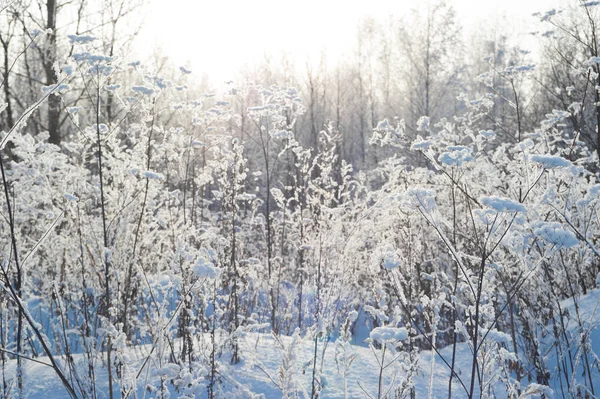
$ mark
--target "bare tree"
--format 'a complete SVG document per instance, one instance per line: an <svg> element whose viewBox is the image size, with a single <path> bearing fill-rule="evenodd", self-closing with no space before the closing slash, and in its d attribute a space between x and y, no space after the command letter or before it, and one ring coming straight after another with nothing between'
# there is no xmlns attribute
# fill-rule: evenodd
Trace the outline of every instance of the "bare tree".
<svg viewBox="0 0 600 399"><path fill-rule="evenodd" d="M413 10L413 19L409 22L405 21L399 26L398 37L403 54L404 67L403 74L405 81L404 94L409 100L407 106L410 116L407 127L412 128L420 116L428 116L435 121L449 112L448 105L453 105L453 97L452 90L456 85L461 72L461 55L462 51L461 34L461 28L457 21L455 12L451 5L443 0L426 2L421 9ZM454 111L453 106L449 111Z"/></svg>

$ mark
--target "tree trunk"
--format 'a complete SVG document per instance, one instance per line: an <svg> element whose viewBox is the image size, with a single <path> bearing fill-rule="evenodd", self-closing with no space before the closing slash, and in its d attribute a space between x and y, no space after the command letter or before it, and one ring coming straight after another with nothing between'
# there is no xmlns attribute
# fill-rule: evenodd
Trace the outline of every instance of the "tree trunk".
<svg viewBox="0 0 600 399"><path fill-rule="evenodd" d="M56 83L56 78L54 71L54 63L56 59L57 50L56 35L56 19L57 7L56 0L47 0L46 4L47 18L46 28L52 30L48 35L48 40L45 57L43 64L45 75L47 85L51 85ZM49 142L55 144L60 144L61 138L59 129L60 125L60 111L61 99L56 95L50 95L48 99L48 107L47 114L48 122Z"/></svg>

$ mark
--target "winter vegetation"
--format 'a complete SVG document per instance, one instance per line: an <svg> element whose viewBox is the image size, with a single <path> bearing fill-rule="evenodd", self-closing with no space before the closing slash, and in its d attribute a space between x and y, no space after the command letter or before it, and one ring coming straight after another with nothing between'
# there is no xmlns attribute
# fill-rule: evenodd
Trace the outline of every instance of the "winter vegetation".
<svg viewBox="0 0 600 399"><path fill-rule="evenodd" d="M561 9L541 10L529 21L536 52L519 48L504 22L466 35L449 0L432 0L405 15L363 20L357 29L354 54L335 63L296 64L281 56L241 69L237 77L219 86L187 66L174 65L158 55L144 63L131 57L141 20L142 0L0 0L0 398L371 398L596 398L600 394L600 1L569 0Z"/></svg>

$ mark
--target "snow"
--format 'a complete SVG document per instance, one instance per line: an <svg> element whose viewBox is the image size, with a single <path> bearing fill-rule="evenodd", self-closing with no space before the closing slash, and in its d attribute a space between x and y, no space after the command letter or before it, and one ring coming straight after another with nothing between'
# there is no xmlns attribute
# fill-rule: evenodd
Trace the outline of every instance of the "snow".
<svg viewBox="0 0 600 399"><path fill-rule="evenodd" d="M101 134L105 134L109 132L109 127L104 123L98 124L100 125L94 124L92 125L92 129L95 133L98 132Z"/></svg>
<svg viewBox="0 0 600 399"><path fill-rule="evenodd" d="M131 90L136 93L138 93L149 96L153 94L154 92L155 91L151 88L144 86L139 85L135 85L131 87Z"/></svg>
<svg viewBox="0 0 600 399"><path fill-rule="evenodd" d="M221 271L216 267L209 261L200 256L194 265L192 270L197 277L203 279L214 279L218 277Z"/></svg>
<svg viewBox="0 0 600 399"><path fill-rule="evenodd" d="M150 180L163 180L164 178L165 177L161 174L156 172L150 171L145 171L142 176Z"/></svg>
<svg viewBox="0 0 600 399"><path fill-rule="evenodd" d="M389 327L385 326L383 327L377 327L371 331L370 335L370 339L381 344L388 343L392 343L405 340L408 338L408 331L403 327L398 328L394 327Z"/></svg>
<svg viewBox="0 0 600 399"><path fill-rule="evenodd" d="M554 396L554 391L548 387L540 384L535 383L531 383L524 391L519 398L543 397L541 396L543 395L550 398Z"/></svg>
<svg viewBox="0 0 600 399"><path fill-rule="evenodd" d="M29 34L32 38L36 38L46 33L46 32L36 28L29 30Z"/></svg>
<svg viewBox="0 0 600 399"><path fill-rule="evenodd" d="M479 136L480 135L486 139L493 139L496 137L496 133L494 131L490 130L480 130L479 132Z"/></svg>
<svg viewBox="0 0 600 399"><path fill-rule="evenodd" d="M576 115L580 114L582 107L580 102L573 102L568 106L568 110L574 115Z"/></svg>
<svg viewBox="0 0 600 399"><path fill-rule="evenodd" d="M387 269L394 269L400 266L401 262L399 258L395 253L391 251L387 251L384 256L383 259L383 267Z"/></svg>
<svg viewBox="0 0 600 399"><path fill-rule="evenodd" d="M69 35L67 36L71 44L85 44L90 43L97 39L93 36L89 35Z"/></svg>
<svg viewBox="0 0 600 399"><path fill-rule="evenodd" d="M79 63L87 62L90 65L96 65L104 63L110 63L113 59L113 57L106 56L99 54L93 54L89 52L84 52L80 53L75 53L71 55L72 59Z"/></svg>
<svg viewBox="0 0 600 399"><path fill-rule="evenodd" d="M439 154L438 161L444 165L449 166L461 167L464 163L472 161L474 159L470 148L463 146L449 146L445 149L449 150Z"/></svg>
<svg viewBox="0 0 600 399"><path fill-rule="evenodd" d="M108 91L115 91L121 87L121 85L119 84L110 84L112 85L108 85L104 86L104 89Z"/></svg>
<svg viewBox="0 0 600 399"><path fill-rule="evenodd" d="M555 155L530 155L530 161L538 163L547 169L553 169L566 167L571 166L571 162L559 156Z"/></svg>
<svg viewBox="0 0 600 399"><path fill-rule="evenodd" d="M246 333L240 340L242 355L245 360L241 364L233 366L224 360L219 366L224 392L230 392L229 397L277 399L282 397L281 391L275 384L280 367L283 351L275 339L268 334ZM363 388L370 392L377 392L377 375L374 371L378 367L371 351L367 348L351 346L350 350L357 356L351 365L347 381L349 398L364 398ZM27 385L30 399L63 399L68 396L51 368L32 362L25 362ZM296 356L291 359L297 371L295 375L295 383L301 391L310 392L310 383L312 378L310 357L313 346L312 340L300 340L295 349ZM322 399L343 399L343 381L336 366L333 344L329 344L324 364L324 378L329 383L322 393ZM137 397L148 397L145 386L160 386L160 376L176 377L182 369L178 365L168 364L146 373L145 384L139 384L136 390ZM127 353L130 360L129 366L136 372L140 368L144 358L143 354L149 352L150 347L144 347ZM103 368L96 373L97 389L103 397L108 397L107 369ZM206 398L207 383L206 379L194 379L191 387L197 398ZM81 368L81 372L85 374L83 355L75 354L74 358ZM245 386L246 395L238 396L231 393ZM291 337L280 337L281 342L287 346L291 343ZM120 385L114 387L115 397L119 397ZM9 371L15 367L16 361L9 361ZM200 342L209 342L209 336L200 337ZM176 391L171 388L171 397L180 397ZM390 376L387 372L383 382L390 383ZM319 350L322 350L323 343L319 343ZM260 356L252 355L256 351ZM41 361L49 361L42 357Z"/></svg>
<svg viewBox="0 0 600 399"><path fill-rule="evenodd" d="M67 113L72 114L76 114L82 110L82 108L77 106L72 106L74 107L67 107L66 109Z"/></svg>
<svg viewBox="0 0 600 399"><path fill-rule="evenodd" d="M429 131L430 127L430 118L427 116L422 116L418 119L417 124L417 131L421 131L419 132L425 131Z"/></svg>
<svg viewBox="0 0 600 399"><path fill-rule="evenodd" d="M541 122L542 127L550 127L555 125L571 115L570 112L562 110L553 110L551 114L546 114L546 119Z"/></svg>
<svg viewBox="0 0 600 399"><path fill-rule="evenodd" d="M538 222L534 232L546 242L553 245L557 249L574 247L579 244L579 241L575 235L575 234L570 231L565 229L559 222Z"/></svg>
<svg viewBox="0 0 600 399"><path fill-rule="evenodd" d="M294 137L294 136L293 132L286 130L271 130L269 133L272 138L277 139L290 139Z"/></svg>
<svg viewBox="0 0 600 399"><path fill-rule="evenodd" d="M79 200L79 198L72 194L66 193L62 196L68 201L75 202Z"/></svg>
<svg viewBox="0 0 600 399"><path fill-rule="evenodd" d="M480 199L480 203L486 207L491 209L499 213L525 213L526 209L524 205L509 199L495 196L485 196Z"/></svg>
<svg viewBox="0 0 600 399"><path fill-rule="evenodd" d="M544 13L544 14L541 18L541 22L548 21L554 16L562 12L562 10L551 9Z"/></svg>
<svg viewBox="0 0 600 399"><path fill-rule="evenodd" d="M417 139L415 140L411 146L411 150L419 150L424 151L428 150L431 145L432 145L432 141L423 139L421 136L417 136Z"/></svg>
<svg viewBox="0 0 600 399"><path fill-rule="evenodd" d="M282 397L280 388L276 385L285 350L279 345L278 340L287 348L292 344L292 337L281 336L276 339L269 334L249 332L243 334L239 339L243 362L237 365L230 365L225 354L218 358L224 393L229 391L229 397L278 399ZM440 349L439 355L425 350L417 357L418 375L414 378L416 398L447 398L449 370L442 361L442 357L447 361L452 360L452 345ZM346 349L353 360L349 366L346 381L348 398L365 398L365 393L376 394L378 388L379 362L370 348L350 344ZM29 399L62 399L66 397L66 392L52 369L41 364L25 361L25 376ZM160 377L183 381L192 381L188 389L199 398L206 398L207 380L203 378L194 378L178 365L167 362L153 366L151 361L149 371L144 373L146 384L138 384L136 391L138 397L144 397L145 386L160 386ZM314 341L307 337L299 339L293 349L294 356L290 360L295 370L293 381L299 392L310 392L312 373L312 356L314 348ZM324 399L344 399L344 380L336 358L335 342L329 342L325 351L322 376L328 383L319 396ZM600 333L597 327L598 314L597 309L600 298L600 290L593 290L588 296L580 298L579 304L582 316L592 324L594 337ZM470 380L471 361L472 357L468 344L459 342L456 347L455 369L458 376L467 384ZM524 398L536 398L542 392L547 394L560 392L558 376L551 367L551 387L523 380L522 387ZM374 341L393 344L407 339L406 328L386 327L373 328L369 337ZM134 373L139 370L150 348L146 346L125 352L129 361L127 365ZM382 382L386 387L404 376L406 372L395 366L384 370ZM108 395L107 370L103 367L96 371L97 388L101 395ZM505 385L496 379L489 387L495 398L502 399L508 397ZM453 387L453 398L467 398L455 376ZM81 354L74 354L74 360L84 375L86 363ZM554 351L549 351L548 362L552 368L556 363ZM196 336L198 342L210 342L209 333ZM8 361L8 375L14 374L15 361ZM562 303L563 308L574 312L572 303L567 300ZM181 396L177 393L172 386L168 388L172 398ZM114 390L115 397L119 397L120 385L117 380ZM323 349L326 342L318 342L319 354ZM245 393L237 397L234 392L242 388ZM593 339L595 352L600 349L597 341ZM435 366L431 375L430 366L432 359ZM386 362L393 359L393 354L385 357ZM48 363L46 357L36 359ZM175 341L175 350L178 350L179 341ZM505 350L506 355L510 361L510 353ZM431 382L432 391L427 392ZM577 376L577 380L581 380L583 376ZM98 358L99 367L103 364Z"/></svg>
<svg viewBox="0 0 600 399"><path fill-rule="evenodd" d="M71 76L72 75L74 70L73 66L69 65L64 65L62 68L63 74L64 72L67 76Z"/></svg>
<svg viewBox="0 0 600 399"><path fill-rule="evenodd" d="M594 57L596 56L589 58L587 62L587 65L593 65L600 64L600 57Z"/></svg>
<svg viewBox="0 0 600 399"><path fill-rule="evenodd" d="M172 103L170 104L170 108L173 110L180 110L184 109L185 105L184 101L179 103Z"/></svg>
<svg viewBox="0 0 600 399"><path fill-rule="evenodd" d="M482 332L483 335L486 336L486 340L498 343L507 345L512 342L512 338L507 334L497 330L498 329L483 329Z"/></svg>
<svg viewBox="0 0 600 399"><path fill-rule="evenodd" d="M56 84L44 86L43 85L41 90L45 93L62 94L70 90L71 88L72 87L68 84L63 83L61 84Z"/></svg>
<svg viewBox="0 0 600 399"><path fill-rule="evenodd" d="M600 196L600 184L597 184L590 186L588 190L588 194L591 196L597 197Z"/></svg>
<svg viewBox="0 0 600 399"><path fill-rule="evenodd" d="M517 151L527 152L532 149L535 145L535 144L531 138L527 138L516 145L515 144L515 149L519 150Z"/></svg>
<svg viewBox="0 0 600 399"><path fill-rule="evenodd" d="M378 122L378 123L375 129L378 130L388 130L392 129L393 131L393 127L390 124L387 118L383 120Z"/></svg>
<svg viewBox="0 0 600 399"><path fill-rule="evenodd" d="M358 318L358 312L354 310L352 310L348 315L348 320L352 322L356 321Z"/></svg>
<svg viewBox="0 0 600 399"><path fill-rule="evenodd" d="M412 188L407 191L405 196L407 200L406 203L409 207L416 207L421 208L427 213L431 212L436 208L435 195L435 191L428 189L416 188Z"/></svg>
<svg viewBox="0 0 600 399"><path fill-rule="evenodd" d="M505 68L502 72L503 74L508 75L513 75L518 73L529 72L534 70L536 65L532 64L527 64L529 65L512 66Z"/></svg>

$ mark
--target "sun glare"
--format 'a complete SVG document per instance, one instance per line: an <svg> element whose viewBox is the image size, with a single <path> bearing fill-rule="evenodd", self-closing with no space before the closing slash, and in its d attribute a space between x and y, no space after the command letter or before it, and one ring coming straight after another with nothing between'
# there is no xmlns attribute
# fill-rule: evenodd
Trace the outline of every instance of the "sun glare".
<svg viewBox="0 0 600 399"><path fill-rule="evenodd" d="M424 2L401 0L348 1L338 0L309 0L302 2L267 0L246 1L240 0L228 0L211 2L190 0L153 0L150 6L145 27L138 41L138 48L141 54L150 54L155 49L159 49L174 62L187 65L200 73L206 73L215 80L230 79L245 66L258 62L266 56L278 56L285 54L297 64L318 64L324 54L330 65L350 54L354 48L357 25L368 16L384 22L386 18L408 16L411 10ZM486 1L458 0L452 3L466 31L479 28L491 19L504 16L518 27L520 21L526 21L533 12L550 8L561 0L534 0L525 2L517 0L494 0Z"/></svg>

